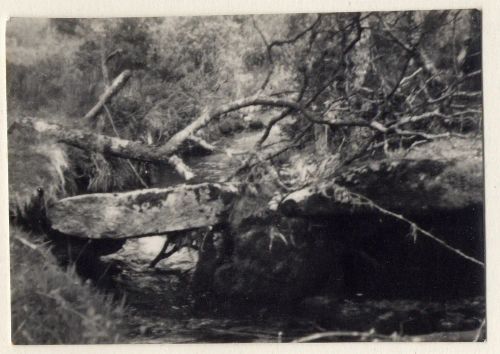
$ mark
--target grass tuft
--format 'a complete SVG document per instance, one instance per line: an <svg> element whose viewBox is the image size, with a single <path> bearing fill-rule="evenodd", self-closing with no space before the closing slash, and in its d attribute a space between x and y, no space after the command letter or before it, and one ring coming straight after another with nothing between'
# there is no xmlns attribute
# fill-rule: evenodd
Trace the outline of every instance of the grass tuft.
<svg viewBox="0 0 500 354"><path fill-rule="evenodd" d="M11 218L18 223L24 224L26 220L34 219L33 214L39 213L40 202L47 203L72 193L73 184L67 177L68 170L70 165L64 148L59 144L49 141L44 141L21 128L15 128L8 138L9 147L8 151L9 193L9 213ZM41 188L43 192L43 201L39 199Z"/></svg>
<svg viewBox="0 0 500 354"><path fill-rule="evenodd" d="M75 269L71 267L64 269L59 266L56 259L45 244L41 242L42 237L23 231L17 227L12 227L10 243L11 260L12 340L13 344L81 344L116 343L123 339L122 319L124 315L124 302L117 303L108 295L100 293L88 282L83 282L75 273Z"/></svg>

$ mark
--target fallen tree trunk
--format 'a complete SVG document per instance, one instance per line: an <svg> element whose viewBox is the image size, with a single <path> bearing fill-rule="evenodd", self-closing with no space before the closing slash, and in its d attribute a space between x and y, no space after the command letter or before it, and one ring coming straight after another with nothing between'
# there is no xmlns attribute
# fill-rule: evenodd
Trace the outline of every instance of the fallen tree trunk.
<svg viewBox="0 0 500 354"><path fill-rule="evenodd" d="M124 158L153 162L161 162L170 164L180 174L188 180L195 176L192 171L183 162L180 158L173 153L167 155L161 152L158 147L150 146L138 141L133 141L94 133L77 129L69 129L59 125L32 118L24 118L17 122L17 123L25 127L33 129L40 133L44 134L51 137L60 142L82 149L101 153L107 155L111 155Z"/></svg>
<svg viewBox="0 0 500 354"><path fill-rule="evenodd" d="M202 143L194 134L212 120L223 114L246 107L255 105L301 108L297 104L272 98L250 97L234 101L212 109L206 109L203 114L183 129L175 134L162 147L151 147L140 142L111 137L75 129L69 129L53 123L49 123L31 118L23 118L17 123L33 128L39 132L50 135L58 141L84 149L125 158L154 162L168 162L180 173L187 171L188 167L182 164L179 158L171 158L186 140ZM131 73L124 71L106 91L96 105L84 118L94 117L103 107L107 100L121 88ZM194 174L190 171L182 176L189 180Z"/></svg>
<svg viewBox="0 0 500 354"><path fill-rule="evenodd" d="M52 228L64 234L83 238L98 239L118 239L156 235L181 230L186 230L214 225L226 219L225 214L233 199L239 193L237 187L232 184L222 184L204 183L196 185L182 185L177 187L162 189L150 189L121 193L100 193L77 196L60 200L48 207L47 216Z"/></svg>
<svg viewBox="0 0 500 354"><path fill-rule="evenodd" d="M217 147L209 143L205 140L202 138L192 135L187 140L194 146L192 147L198 148L208 153L212 153L216 151Z"/></svg>
<svg viewBox="0 0 500 354"><path fill-rule="evenodd" d="M175 134L162 147L151 147L138 142L111 137L73 129L67 129L55 124L48 123L27 118L22 119L20 123L26 125L30 125L38 131L51 135L59 141L84 149L110 154L125 158L156 162L168 162L174 166L178 172L186 170L187 166L178 166L179 159L170 160L171 156L175 154L186 140L199 140L194 134L212 120L221 115L250 106L266 106L280 108L288 108L300 111L309 121L320 124L327 124L331 126L367 126L378 131L387 132L388 128L376 122L367 122L362 120L346 121L324 121L295 102L267 97L257 97L253 96L234 101L211 109L205 109L202 115L193 121L183 129ZM84 118L95 116L102 108L106 102L123 84L127 76L126 71L120 75L103 95L98 103Z"/></svg>
<svg viewBox="0 0 500 354"><path fill-rule="evenodd" d="M88 122L92 119L102 110L104 105L122 88L131 76L131 70L125 70L116 78L110 86L106 88L105 92L100 96L99 100L95 106L84 116L84 120Z"/></svg>

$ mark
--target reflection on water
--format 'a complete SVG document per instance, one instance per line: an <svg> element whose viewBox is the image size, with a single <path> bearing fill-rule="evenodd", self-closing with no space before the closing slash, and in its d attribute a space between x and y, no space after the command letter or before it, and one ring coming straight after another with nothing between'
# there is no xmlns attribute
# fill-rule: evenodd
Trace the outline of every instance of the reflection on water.
<svg viewBox="0 0 500 354"><path fill-rule="evenodd" d="M154 257L162 247L165 241L165 236L154 236L150 237L144 238L137 240L137 246L139 250L139 255L149 258Z"/></svg>

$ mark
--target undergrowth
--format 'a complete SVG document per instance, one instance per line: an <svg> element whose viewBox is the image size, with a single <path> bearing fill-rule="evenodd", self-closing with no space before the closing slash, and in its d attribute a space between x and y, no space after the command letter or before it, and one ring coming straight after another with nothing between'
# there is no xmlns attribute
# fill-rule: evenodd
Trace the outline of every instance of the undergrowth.
<svg viewBox="0 0 500 354"><path fill-rule="evenodd" d="M10 233L12 341L15 344L39 344L116 343L123 339L122 325L124 313L124 304L113 301L110 296L101 293L89 283L83 281L76 273L74 266L63 268L51 251L42 233L45 229L45 207L53 201L79 192L75 170L75 155L68 149L63 146L16 128L9 135L9 211L11 224Z"/></svg>
<svg viewBox="0 0 500 354"><path fill-rule="evenodd" d="M75 270L72 266L65 270L58 265L56 259L46 244L42 243L36 235L28 233L13 225L10 239L11 267L12 343L17 344L79 344L116 343L123 339L122 319L124 315L124 304L113 301L110 296L100 293L89 282L84 282L75 274Z"/></svg>
<svg viewBox="0 0 500 354"><path fill-rule="evenodd" d="M11 219L15 222L26 224L32 217L32 213L43 206L39 204L39 191L43 190L43 203L49 202L74 193L75 187L68 178L67 174L70 163L65 150L61 145L52 142L43 140L22 129L15 128L9 135L8 140L9 147L8 151L9 173L9 211Z"/></svg>

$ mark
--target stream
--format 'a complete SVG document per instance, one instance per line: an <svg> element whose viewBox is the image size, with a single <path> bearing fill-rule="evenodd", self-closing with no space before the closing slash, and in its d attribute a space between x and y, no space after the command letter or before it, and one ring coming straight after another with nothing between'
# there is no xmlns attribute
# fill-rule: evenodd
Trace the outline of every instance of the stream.
<svg viewBox="0 0 500 354"><path fill-rule="evenodd" d="M308 307L301 306L283 311L271 308L262 308L254 311L217 309L197 311L187 285L189 277L197 261L197 252L187 248L183 248L158 264L153 270L147 266L161 248L165 239L162 235L145 238L129 240L119 252L102 258L109 270L110 283L106 286L121 298L125 297L127 336L124 340L133 343L288 342L313 333L335 330L340 331L367 331L376 326L378 332L393 333L391 323L397 315L427 311L440 332L455 331L475 331L481 324L485 311L484 297L432 301L428 299L417 300L393 299L373 299L363 294L357 294L353 298L337 299L313 298ZM206 156L185 158L186 164L190 166L196 175L189 183L212 182L220 181L231 174L240 164L245 155L244 151L252 149L263 131L241 132L222 141L216 146L222 151ZM166 168L161 171L154 187L166 187L186 183L174 172ZM412 333L424 333L428 320L417 316L409 317L410 321L416 318L407 328L418 327ZM334 320L323 317L325 307L334 306L336 315ZM369 340L348 335L337 337L328 341ZM268 144L282 139L279 129L273 129ZM446 340L443 336L434 340Z"/></svg>

